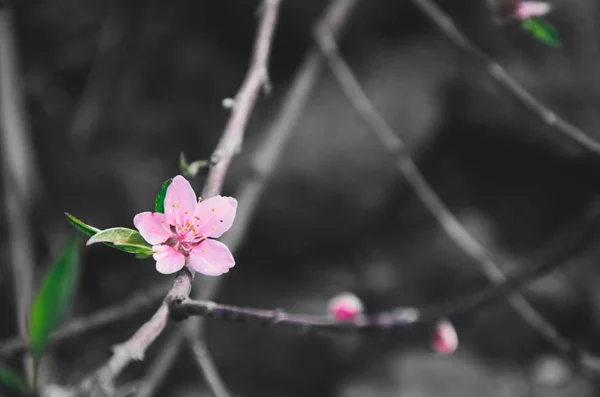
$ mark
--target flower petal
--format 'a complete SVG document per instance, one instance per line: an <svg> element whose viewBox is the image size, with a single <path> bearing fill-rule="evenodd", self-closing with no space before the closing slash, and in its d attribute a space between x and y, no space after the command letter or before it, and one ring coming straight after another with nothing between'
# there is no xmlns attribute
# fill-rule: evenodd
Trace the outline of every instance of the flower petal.
<svg viewBox="0 0 600 397"><path fill-rule="evenodd" d="M172 225L184 225L192 217L197 201L194 191L189 182L183 177L179 175L174 178L172 182L168 187L164 203L166 220Z"/></svg>
<svg viewBox="0 0 600 397"><path fill-rule="evenodd" d="M197 225L197 233L209 237L217 238L230 229L235 217L238 203L236 199L229 197L215 196L208 199L198 202L194 211L194 215Z"/></svg>
<svg viewBox="0 0 600 397"><path fill-rule="evenodd" d="M165 221L165 215L161 213L144 212L136 215L134 218L133 222L135 226L146 241L153 245L164 243L166 241L172 236L168 229L163 224Z"/></svg>
<svg viewBox="0 0 600 397"><path fill-rule="evenodd" d="M218 241L206 239L193 249L190 253L189 259L191 267L198 272L208 276L217 276L227 272L232 267L235 265L234 258L226 245Z"/></svg>
<svg viewBox="0 0 600 397"><path fill-rule="evenodd" d="M180 270L184 267L185 262L185 258L183 254L171 247L166 245L155 245L153 248L154 253L153 258L157 261L156 266L157 271L164 274L171 274L176 272Z"/></svg>

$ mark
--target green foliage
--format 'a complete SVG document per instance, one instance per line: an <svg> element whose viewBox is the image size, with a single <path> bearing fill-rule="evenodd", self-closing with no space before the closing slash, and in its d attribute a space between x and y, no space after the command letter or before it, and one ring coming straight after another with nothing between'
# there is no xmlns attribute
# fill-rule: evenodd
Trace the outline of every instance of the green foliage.
<svg viewBox="0 0 600 397"><path fill-rule="evenodd" d="M534 37L547 45L554 47L558 47L561 43L557 30L548 22L540 18L528 18L522 22L522 28L530 33Z"/></svg>
<svg viewBox="0 0 600 397"><path fill-rule="evenodd" d="M9 368L0 364L0 391L3 391L12 395L25 396L30 395L31 391L26 382L21 376Z"/></svg>
<svg viewBox="0 0 600 397"><path fill-rule="evenodd" d="M162 213L164 213L164 202L168 188L172 182L172 179L167 179L163 184L155 200L155 212Z"/></svg>
<svg viewBox="0 0 600 397"><path fill-rule="evenodd" d="M90 237L95 235L96 234L101 231L101 230L94 227L86 224L81 221L70 214L68 213L64 213L67 218L67 219L77 230Z"/></svg>
<svg viewBox="0 0 600 397"><path fill-rule="evenodd" d="M152 255L152 246L147 242L143 238L138 231L126 228L118 227L100 231L88 240L87 245L90 245L96 243L110 243L116 248L129 253L140 254L146 257Z"/></svg>
<svg viewBox="0 0 600 397"><path fill-rule="evenodd" d="M77 282L80 254L79 239L73 238L68 243L50 268L35 299L30 313L29 332L29 345L34 357L38 358L45 352L51 334L63 320L69 306Z"/></svg>
<svg viewBox="0 0 600 397"><path fill-rule="evenodd" d="M92 237L87 244L89 245L97 242L101 242L110 247L115 248L124 252L136 254L136 258L142 259L150 257L152 253L151 245L146 242L137 231L125 228L117 228L102 230L86 224L68 213L65 213L68 220L76 229L88 236ZM121 233L115 233L116 230L121 230Z"/></svg>
<svg viewBox="0 0 600 397"><path fill-rule="evenodd" d="M198 174L200 170L207 168L209 164L207 160L198 160L191 163L187 162L184 152L180 152L180 162L179 167L181 172L185 177L190 178L194 178Z"/></svg>

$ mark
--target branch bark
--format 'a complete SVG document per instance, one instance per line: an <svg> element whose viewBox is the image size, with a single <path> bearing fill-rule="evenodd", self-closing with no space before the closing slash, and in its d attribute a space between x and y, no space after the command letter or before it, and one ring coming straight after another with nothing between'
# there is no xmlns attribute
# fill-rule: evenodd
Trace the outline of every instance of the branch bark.
<svg viewBox="0 0 600 397"><path fill-rule="evenodd" d="M171 312L174 317L180 320L193 316L218 319L223 321L255 324L261 326L285 326L305 331L332 330L349 331L347 330L381 331L395 328L403 329L421 325L433 325L445 318L455 321L462 321L476 311L514 295L522 288L566 264L569 259L581 253L586 246L597 237L600 230L600 198L596 198L588 205L584 212L556 235L532 259L517 267L529 269L511 277L507 277L505 282L486 287L480 292L442 304L422 308L408 307L400 307L379 313L360 316L351 321L340 322L328 315L302 314L290 313L281 309L269 310L220 304L210 301L203 301L188 299L171 301ZM574 353L591 358L591 354L582 348L571 343L568 354Z"/></svg>

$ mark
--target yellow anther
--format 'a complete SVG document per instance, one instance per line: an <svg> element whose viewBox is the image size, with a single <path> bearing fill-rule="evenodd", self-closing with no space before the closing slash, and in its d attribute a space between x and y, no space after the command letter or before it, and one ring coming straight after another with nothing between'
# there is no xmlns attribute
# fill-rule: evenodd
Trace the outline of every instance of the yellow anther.
<svg viewBox="0 0 600 397"><path fill-rule="evenodd" d="M215 229L215 227L213 227L210 229L214 231Z"/></svg>
<svg viewBox="0 0 600 397"><path fill-rule="evenodd" d="M214 212L215 212L215 209L213 207L211 211Z"/></svg>

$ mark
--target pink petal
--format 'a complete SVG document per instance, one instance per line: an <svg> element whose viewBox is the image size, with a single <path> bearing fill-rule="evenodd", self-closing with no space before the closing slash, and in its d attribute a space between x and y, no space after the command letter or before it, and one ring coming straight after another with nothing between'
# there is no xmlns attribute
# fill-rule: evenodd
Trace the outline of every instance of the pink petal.
<svg viewBox="0 0 600 397"><path fill-rule="evenodd" d="M517 4L515 12L515 17L521 19L525 19L538 16L542 16L550 12L551 8L550 4L545 2L531 1L524 1Z"/></svg>
<svg viewBox="0 0 600 397"><path fill-rule="evenodd" d="M183 177L179 175L174 178L172 182L168 187L164 203L166 220L172 225L183 225L192 217L197 201L194 191L189 182Z"/></svg>
<svg viewBox="0 0 600 397"><path fill-rule="evenodd" d="M194 211L194 216L199 227L197 229L198 234L202 234L209 237L217 238L230 229L235 217L238 203L236 199L229 197L215 196L208 199L198 202Z"/></svg>
<svg viewBox="0 0 600 397"><path fill-rule="evenodd" d="M165 218L164 214L148 212L143 212L135 216L133 222L135 226L146 241L153 245L159 244L163 243L171 237L171 233L164 226Z"/></svg>
<svg viewBox="0 0 600 397"><path fill-rule="evenodd" d="M217 276L222 274L228 272L229 268L233 267L235 264L234 258L226 245L218 241L206 239L197 246L190 252L189 259L191 267L198 272L208 276Z"/></svg>
<svg viewBox="0 0 600 397"><path fill-rule="evenodd" d="M185 263L185 258L183 254L173 248L169 246L163 245L156 245L152 247L154 252L153 257L157 262L156 267L157 271L164 274L171 274L176 272L182 269Z"/></svg>

